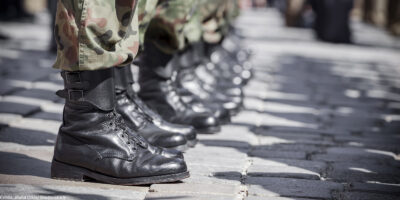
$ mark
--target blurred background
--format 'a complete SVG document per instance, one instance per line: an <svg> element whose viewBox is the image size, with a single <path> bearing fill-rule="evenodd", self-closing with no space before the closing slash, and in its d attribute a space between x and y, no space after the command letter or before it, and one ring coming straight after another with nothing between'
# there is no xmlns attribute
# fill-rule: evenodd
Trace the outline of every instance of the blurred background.
<svg viewBox="0 0 400 200"><path fill-rule="evenodd" d="M351 22L362 22L386 31L393 36L400 37L400 1L396 0L291 0L241 0L241 8L246 9L274 8L278 10L284 19L284 25L288 27L314 29L315 38L323 41L337 43L358 43L352 39L352 29ZM52 36L52 26L54 22L57 0L2 0L0 3L0 40L23 39L32 39L32 45L24 46L25 48L42 50L46 48L51 52L56 52L56 46ZM47 42L42 41L47 38ZM40 27L40 31L36 29Z"/></svg>

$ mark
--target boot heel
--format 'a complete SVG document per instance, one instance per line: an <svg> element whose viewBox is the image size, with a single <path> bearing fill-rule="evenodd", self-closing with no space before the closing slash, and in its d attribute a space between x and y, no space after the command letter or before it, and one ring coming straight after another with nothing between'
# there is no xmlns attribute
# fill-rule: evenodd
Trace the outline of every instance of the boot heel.
<svg viewBox="0 0 400 200"><path fill-rule="evenodd" d="M82 182L85 181L84 174L83 170L77 167L76 167L59 162L53 159L51 167L51 178L56 179L69 180L74 181L78 181Z"/></svg>

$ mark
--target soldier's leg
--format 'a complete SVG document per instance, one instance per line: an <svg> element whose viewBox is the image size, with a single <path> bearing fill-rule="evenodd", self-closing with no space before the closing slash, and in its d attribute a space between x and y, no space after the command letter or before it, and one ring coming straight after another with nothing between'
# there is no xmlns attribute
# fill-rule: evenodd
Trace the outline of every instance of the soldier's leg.
<svg viewBox="0 0 400 200"><path fill-rule="evenodd" d="M240 89L231 88L231 84L221 84L216 84L217 82L221 83L222 76L221 78L216 70L214 65L209 62L209 56L205 54L204 45L205 41L214 42L218 44L221 39L221 35L217 32L218 26L218 21L214 16L222 16L220 10L223 5L224 1L216 1L202 0L198 6L195 21L190 21L184 30L185 37L190 45L182 56L186 62L181 62L181 67L180 80L185 88L195 94L202 94L198 96L204 101L206 101L205 107L209 107L213 110L220 112L220 116L218 117L221 121L226 123L229 122L229 115L236 114L240 109L242 101Z"/></svg>
<svg viewBox="0 0 400 200"><path fill-rule="evenodd" d="M197 78L196 70L197 66L202 63L203 55L203 51L201 39L202 36L201 19L197 8L193 15L184 27L182 33L186 42L186 46L183 50L179 52L179 61L177 65L177 76L176 80L178 87L179 95L183 97L183 101L192 107L194 107L196 111L212 113L215 118L222 124L226 124L230 122L230 113L229 109L222 106L227 103L214 98L216 94L201 89L202 85L195 84L196 80L201 80ZM191 90L187 86L189 85L197 85L196 88L191 88Z"/></svg>
<svg viewBox="0 0 400 200"><path fill-rule="evenodd" d="M205 21L203 26L205 30L204 37L203 35L207 55L211 58L219 58L217 59L211 59L223 72L220 74L225 74L227 79L233 80L233 84L238 85L244 85L251 77L250 65L247 61L249 54L240 44L240 39L234 34L233 23L239 12L238 9L238 2L235 0L222 0L222 6L219 6L213 17L205 18L209 21ZM213 21L215 21L214 29L210 29L206 26ZM209 37L209 35L219 36L218 37ZM211 56L214 54L219 56Z"/></svg>
<svg viewBox="0 0 400 200"><path fill-rule="evenodd" d="M69 71L106 69L111 67L124 65L132 61L135 57L138 51L139 45L138 22L138 14L136 11L136 0L90 0L59 0L56 18L55 34L58 47L57 59L54 67L60 69Z"/></svg>
<svg viewBox="0 0 400 200"><path fill-rule="evenodd" d="M136 0L59 0L56 23L56 31L58 47L58 53L55 67L63 70L61 74L64 80L65 89L56 93L66 99L63 115L63 122L60 128L55 146L51 170L51 177L55 178L82 181L93 179L101 182L128 185L134 185L176 181L190 176L181 154L152 146L135 131L125 123L115 109L115 86L113 72L113 67L122 65L132 61L136 54L139 46L138 27L138 16L136 10Z"/></svg>
<svg viewBox="0 0 400 200"><path fill-rule="evenodd" d="M151 109L144 104L133 89L134 81L130 65L114 68L116 85L116 96L117 100L116 107L117 111L121 114L128 126L129 126L138 131L138 133L147 139L152 144L157 146L176 149L182 151L186 150L188 146L193 147L196 143L196 134L191 126L183 126L165 123L161 117L156 115ZM154 11L157 4L157 0L141 0L138 5L139 27L139 33L142 43L144 38L142 34L144 33L150 21L154 15Z"/></svg>
<svg viewBox="0 0 400 200"><path fill-rule="evenodd" d="M175 78L177 62L180 54L186 46L187 42L183 34L184 28L194 15L196 8L197 0L165 0L158 3L153 19L150 22L144 38L144 49L140 56L139 81L141 88L139 94L142 99L159 113L162 117L170 122L179 124L192 125L197 132L206 133L213 133L220 129L218 120L209 113L198 113L190 106L185 103L177 93L176 86L173 82Z"/></svg>

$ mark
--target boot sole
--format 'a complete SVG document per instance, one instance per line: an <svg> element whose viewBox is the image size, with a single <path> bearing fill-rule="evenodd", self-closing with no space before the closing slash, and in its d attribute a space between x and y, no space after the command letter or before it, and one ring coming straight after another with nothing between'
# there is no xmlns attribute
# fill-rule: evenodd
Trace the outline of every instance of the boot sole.
<svg viewBox="0 0 400 200"><path fill-rule="evenodd" d="M190 175L188 171L180 173L164 175L146 177L128 178L118 178L112 177L102 174L80 167L70 165L62 163L53 159L51 169L51 178L55 179L73 181L77 181L82 182L90 180L95 180L104 183L120 185L145 185L158 183L175 182L189 177Z"/></svg>
<svg viewBox="0 0 400 200"><path fill-rule="evenodd" d="M214 127L210 127L203 129L196 129L194 130L200 134L213 134L218 132L222 129L221 128L220 126L216 126Z"/></svg>
<svg viewBox="0 0 400 200"><path fill-rule="evenodd" d="M189 149L190 145L189 147L189 142L188 140L186 144L175 147L171 147L169 148L177 150L183 152L184 152Z"/></svg>

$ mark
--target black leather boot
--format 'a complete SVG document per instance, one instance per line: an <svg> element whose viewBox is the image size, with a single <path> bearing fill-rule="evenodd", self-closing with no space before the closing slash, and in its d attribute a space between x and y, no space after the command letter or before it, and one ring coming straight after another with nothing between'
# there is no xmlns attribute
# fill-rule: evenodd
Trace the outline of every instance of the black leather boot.
<svg viewBox="0 0 400 200"><path fill-rule="evenodd" d="M173 76L177 63L173 63L178 60L172 58L174 57L161 52L150 42L145 44L145 50L140 57L139 80L140 87L139 96L143 101L163 117L168 122L194 126L197 133L213 133L220 130L219 121L209 113L196 113L188 104L184 103L176 90L176 84L174 83Z"/></svg>
<svg viewBox="0 0 400 200"><path fill-rule="evenodd" d="M181 68L178 79L181 86L201 99L206 105L210 105L217 104L217 106L221 107L229 111L231 115L238 113L241 108L243 100L243 93L240 87L233 86L233 84L228 84L228 81L223 87L221 84L221 78L214 74L211 74L204 70L205 68L204 63L209 63L209 65L213 65L205 55L203 46L201 42L192 45L191 50L193 52L192 55L188 54L189 56L185 55L181 57ZM188 98L188 95L184 95L186 99L192 100L194 98ZM192 57L194 61L190 61L190 57Z"/></svg>
<svg viewBox="0 0 400 200"><path fill-rule="evenodd" d="M72 72L63 71L62 76L64 80L65 89L56 93L66 99L63 115L63 123L60 127L54 151L54 155L51 168L51 178L81 181L92 179L106 183L126 185L136 185L175 181L183 179L189 176L186 165L183 159L174 157L167 157L162 149L153 147L144 139L127 126L122 118L115 110L115 95L112 69L104 70Z"/></svg>
<svg viewBox="0 0 400 200"><path fill-rule="evenodd" d="M198 91L192 92L185 88L182 83L189 81L190 77L195 76L195 70L197 66L201 61L202 59L199 54L195 52L196 48L193 47L197 44L193 44L186 49L183 53L179 54L179 67L177 76L176 81L177 86L179 95L181 96L183 101L192 107L192 109L199 113L204 112L212 113L214 117L220 121L220 124L228 124L231 120L230 115L230 111L224 108L222 104L216 102L210 101L205 101L196 95Z"/></svg>
<svg viewBox="0 0 400 200"><path fill-rule="evenodd" d="M159 114L150 109L136 94L131 96L131 97L141 109L152 121L157 127L163 130L174 133L178 133L184 135L186 138L188 143L187 143L189 147L194 147L197 143L198 142L196 133L194 128L190 125L176 124L168 122L162 118Z"/></svg>
<svg viewBox="0 0 400 200"><path fill-rule="evenodd" d="M221 44L213 44L205 43L205 51L206 55L215 66L208 72L213 74L221 80L226 81L231 81L230 85L231 84L241 86L246 85L251 78L253 73L252 74L251 65L247 60L241 61L240 54L235 51L234 48L230 51Z"/></svg>
<svg viewBox="0 0 400 200"><path fill-rule="evenodd" d="M203 88L208 91L222 93L229 96L242 96L243 94L240 83L242 83L242 78L236 76L229 71L234 70L241 67L237 65L231 65L227 62L223 62L218 65L214 64L211 60L210 56L207 52L212 50L206 50L204 42L199 42L192 45L193 53L196 60L195 68L194 73L190 72L195 80L200 81ZM221 70L220 68L223 68L227 70Z"/></svg>
<svg viewBox="0 0 400 200"><path fill-rule="evenodd" d="M129 65L124 67L114 68L114 72L116 92L116 100L117 98L116 110L121 114L125 121L128 126L135 130L147 140L151 144L162 147L169 148L173 148L181 151L185 151L188 147L187 140L192 140L190 146L191 145L196 142L192 141L196 139L196 135L193 131L189 133L177 133L168 131L161 128L154 123L152 117L145 113L140 104L136 102L137 100L136 95L132 88L133 80L131 70Z"/></svg>

